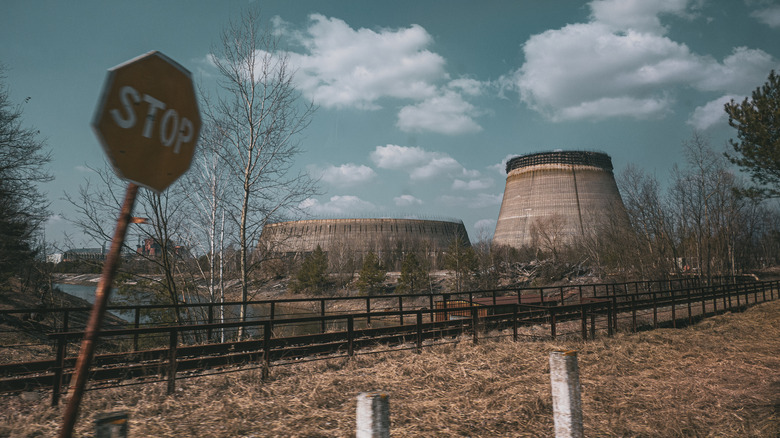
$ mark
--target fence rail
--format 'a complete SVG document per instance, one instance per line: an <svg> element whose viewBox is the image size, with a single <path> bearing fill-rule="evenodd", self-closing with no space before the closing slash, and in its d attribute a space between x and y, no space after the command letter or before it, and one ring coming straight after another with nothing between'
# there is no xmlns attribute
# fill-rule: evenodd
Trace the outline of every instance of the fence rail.
<svg viewBox="0 0 780 438"><path fill-rule="evenodd" d="M120 384L167 381L169 391L174 391L176 379L198 376L230 369L260 368L265 379L271 367L303 360L350 356L381 347L383 351L405 349L420 351L423 347L445 342L450 338L469 333L476 344L484 336L538 337L579 336L586 339L600 333L613 334L621 325L624 330L652 328L665 324L675 327L718 312L739 309L780 296L780 281L682 287L675 289L612 287L595 296L574 295L568 304L564 295L560 300L529 300L527 294L497 295L496 291L442 294L436 304L428 308L404 309L400 299L398 309L299 317L228 322L111 329L100 332L104 350L95 357L90 375L91 389ZM83 331L74 330L48 334L55 350L51 359L0 365L0 393L52 389L52 404L57 404L61 394L70 381L76 358L68 354L83 336ZM251 335L251 339L214 343L211 336L218 331L243 328ZM471 306L457 307L452 304L465 301L467 296ZM139 338L148 346L139 349ZM520 328L532 327L520 334Z"/></svg>

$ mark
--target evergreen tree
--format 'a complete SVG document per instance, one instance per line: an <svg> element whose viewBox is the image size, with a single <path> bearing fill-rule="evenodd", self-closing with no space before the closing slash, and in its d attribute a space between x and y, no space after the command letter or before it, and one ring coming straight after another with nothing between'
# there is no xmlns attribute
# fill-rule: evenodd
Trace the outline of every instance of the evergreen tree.
<svg viewBox="0 0 780 438"><path fill-rule="evenodd" d="M309 290L318 292L323 290L327 283L327 275L328 259L326 254L318 244L316 248L311 254L306 255L297 276L297 281L293 287L296 292L304 290Z"/></svg>
<svg viewBox="0 0 780 438"><path fill-rule="evenodd" d="M359 274L359 278L356 284L360 291L372 295L377 293L382 290L382 285L385 280L387 272L385 268L381 263L379 259L375 253L371 251L365 256L361 270Z"/></svg>
<svg viewBox="0 0 780 438"><path fill-rule="evenodd" d="M736 164L749 173L753 182L758 185L752 188L748 193L769 198L780 197L780 77L772 70L765 84L753 91L752 98L745 98L742 103L737 103L733 100L725 105L725 110L729 116L729 125L737 130L737 141L729 140L736 154L727 155L730 161Z"/></svg>
<svg viewBox="0 0 780 438"><path fill-rule="evenodd" d="M421 261L413 251L405 255L402 262L401 272L398 287L399 292L412 293L425 289L428 285L428 270L427 263Z"/></svg>

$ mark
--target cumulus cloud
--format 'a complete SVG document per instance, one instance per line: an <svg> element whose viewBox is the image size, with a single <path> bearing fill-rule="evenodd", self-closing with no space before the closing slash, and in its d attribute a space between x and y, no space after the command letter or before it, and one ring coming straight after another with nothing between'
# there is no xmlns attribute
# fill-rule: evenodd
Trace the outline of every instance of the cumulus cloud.
<svg viewBox="0 0 780 438"><path fill-rule="evenodd" d="M682 16L688 15L687 10L689 0L656 0L652 1L642 0L596 0L590 3L591 16L594 21L606 24L615 29L624 29L629 28L643 32L663 33L667 30L660 23L659 14L672 14Z"/></svg>
<svg viewBox="0 0 780 438"><path fill-rule="evenodd" d="M489 169L491 169L497 172L503 176L506 176L506 167L507 163L509 160L518 156L517 154L509 154L504 157L501 162L493 165L489 166Z"/></svg>
<svg viewBox="0 0 780 438"><path fill-rule="evenodd" d="M398 207L409 207L423 204L423 201L411 195L405 194L394 198L395 205Z"/></svg>
<svg viewBox="0 0 780 438"><path fill-rule="evenodd" d="M358 165L351 163L347 163L340 166L335 166L331 165L325 168L321 177L322 181L335 186L351 186L365 183L372 180L376 177L376 172L370 167L363 165Z"/></svg>
<svg viewBox="0 0 780 438"><path fill-rule="evenodd" d="M370 202L363 200L356 196L348 195L338 195L330 197L329 201L322 203L318 200L313 198L308 198L300 203L298 207L302 210L314 216L338 216L353 215L357 213L368 211L373 211L378 208Z"/></svg>
<svg viewBox="0 0 780 438"><path fill-rule="evenodd" d="M453 135L480 131L482 128L473 120L480 112L463 97L481 95L485 85L476 79L462 78L452 80L446 71L444 58L428 49L434 43L431 35L420 25L394 29L379 29L353 28L341 19L312 14L305 30L297 30L277 16L272 21L275 33L300 46L301 50L287 52L289 62L296 71L296 85L305 96L323 107L374 110L381 108L380 99L389 98L409 101L399 113L397 126L408 133L425 131Z"/></svg>
<svg viewBox="0 0 780 438"><path fill-rule="evenodd" d="M354 107L366 109L380 108L376 101L383 97L417 99L433 95L436 89L435 82L446 76L443 57L426 49L434 41L426 30L417 24L406 28L373 30L364 28L354 29L341 19L312 14L306 32L292 32L277 20L277 29L304 47L305 53L289 52L291 64L297 69L296 80L305 95L325 107Z"/></svg>
<svg viewBox="0 0 780 438"><path fill-rule="evenodd" d="M478 238L483 236L487 238L491 238L494 233L497 221L494 219L480 219L474 224L474 228L478 234Z"/></svg>
<svg viewBox="0 0 780 438"><path fill-rule="evenodd" d="M444 175L455 177L466 177L475 178L479 176L479 171L465 169L459 162L447 154L439 152L430 152L418 147L412 147L392 145L377 146L370 156L371 160L380 168L405 171L409 173L412 180L424 180Z"/></svg>
<svg viewBox="0 0 780 438"><path fill-rule="evenodd" d="M478 179L466 181L458 179L453 180L452 190L483 190L493 186L494 182L493 180L488 178Z"/></svg>
<svg viewBox="0 0 780 438"><path fill-rule="evenodd" d="M739 101L745 96L727 95L711 101L704 105L696 108L687 123L695 128L699 130L704 130L716 124L727 120L727 116L724 110L724 105L734 99L735 101Z"/></svg>
<svg viewBox="0 0 780 438"><path fill-rule="evenodd" d="M519 93L521 100L531 108L554 121L577 120L594 120L616 117L629 117L638 119L664 117L671 110L676 91L686 88L725 94L742 93L749 84L759 83L777 63L772 56L761 50L739 47L721 61L707 55L694 54L686 44L676 42L665 36L666 30L659 19L665 14L691 15L690 1L670 0L651 2L636 0L597 0L590 3L592 13L590 22L573 24L531 36L523 46L525 62L509 79L503 78L503 83L510 82Z"/></svg>
<svg viewBox="0 0 780 438"><path fill-rule="evenodd" d="M404 132L420 132L425 131L453 135L478 132L482 130L481 126L473 120L477 113L476 107L464 100L460 94L451 90L446 90L417 104L402 107L398 115L397 126Z"/></svg>
<svg viewBox="0 0 780 438"><path fill-rule="evenodd" d="M772 28L776 28L780 27L780 5L773 5L762 9L756 10L751 13L751 17L755 18L760 22Z"/></svg>

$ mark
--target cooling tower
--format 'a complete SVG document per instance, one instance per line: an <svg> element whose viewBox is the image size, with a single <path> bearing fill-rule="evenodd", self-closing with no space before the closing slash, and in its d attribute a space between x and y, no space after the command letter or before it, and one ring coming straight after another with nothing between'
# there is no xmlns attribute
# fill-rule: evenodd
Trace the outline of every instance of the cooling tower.
<svg viewBox="0 0 780 438"><path fill-rule="evenodd" d="M303 254L313 252L318 245L326 252L333 253L347 251L359 255L372 251L376 253L400 248L407 248L424 243L430 250L436 252L446 249L455 238L460 238L468 244L469 240L465 226L459 221L424 220L418 219L397 219L381 218L379 219L322 219L281 222L269 224L264 227L259 242L259 247L266 251L287 254Z"/></svg>
<svg viewBox="0 0 780 438"><path fill-rule="evenodd" d="M611 216L625 219L625 210L613 175L611 158L607 154L587 151L556 151L530 154L512 158L506 165L507 177L506 186L493 240L495 245L506 245L518 248L525 246L540 247L540 239L568 244Z"/></svg>

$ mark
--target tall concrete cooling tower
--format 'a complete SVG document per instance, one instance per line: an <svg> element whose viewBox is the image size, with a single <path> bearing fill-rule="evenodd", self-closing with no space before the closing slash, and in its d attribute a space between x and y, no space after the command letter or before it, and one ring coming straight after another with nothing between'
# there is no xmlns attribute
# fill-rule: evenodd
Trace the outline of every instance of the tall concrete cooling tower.
<svg viewBox="0 0 780 438"><path fill-rule="evenodd" d="M506 165L507 177L506 186L493 240L495 245L506 245L518 248L525 246L538 247L540 235L549 240L553 239L560 243L570 242L594 227L602 219L617 215L622 220L625 216L625 210L614 178L611 158L607 154L587 151L556 151L530 154L512 158Z"/></svg>

